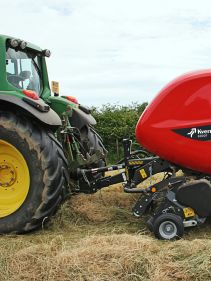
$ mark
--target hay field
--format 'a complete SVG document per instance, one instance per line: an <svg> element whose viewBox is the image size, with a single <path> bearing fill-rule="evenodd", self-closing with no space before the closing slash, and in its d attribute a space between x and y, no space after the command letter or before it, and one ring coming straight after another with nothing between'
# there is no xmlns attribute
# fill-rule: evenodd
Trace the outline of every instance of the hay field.
<svg viewBox="0 0 211 281"><path fill-rule="evenodd" d="M187 281L202 281L211 280L211 221L200 227L187 231L183 239L179 241L171 242L157 241L145 227L144 218L134 218L130 211L137 198L137 195L124 194L120 185L116 185L92 195L76 195L63 205L49 225L44 225L42 230L26 235L9 235L0 237L0 281L10 280L15 281L21 280L52 281L115 281L119 280L124 281L132 280L168 281L182 280Z"/></svg>

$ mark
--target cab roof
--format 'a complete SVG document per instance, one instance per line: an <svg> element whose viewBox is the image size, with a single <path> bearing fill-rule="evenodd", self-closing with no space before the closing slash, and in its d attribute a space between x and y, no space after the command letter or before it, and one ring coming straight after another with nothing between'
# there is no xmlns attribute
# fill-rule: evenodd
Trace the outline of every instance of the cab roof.
<svg viewBox="0 0 211 281"><path fill-rule="evenodd" d="M4 35L0 34L0 41L4 41L6 43L7 40L10 39L17 39L22 41L24 39L21 39L19 38L6 35ZM27 43L27 47L31 49L35 50L39 52L42 52L42 49L38 46L31 43L25 40L24 41L28 42Z"/></svg>

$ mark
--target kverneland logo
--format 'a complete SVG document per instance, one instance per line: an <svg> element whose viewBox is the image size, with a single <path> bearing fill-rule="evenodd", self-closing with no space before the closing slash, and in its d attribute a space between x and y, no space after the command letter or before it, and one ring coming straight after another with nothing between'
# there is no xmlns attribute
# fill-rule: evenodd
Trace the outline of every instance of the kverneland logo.
<svg viewBox="0 0 211 281"><path fill-rule="evenodd" d="M192 128L190 132L186 134L189 135L190 135L191 139L193 136L193 135L198 134L198 136L202 136L203 135L204 137L208 135L209 134L211 134L211 130L209 129L203 129L205 130L198 128Z"/></svg>
<svg viewBox="0 0 211 281"><path fill-rule="evenodd" d="M173 129L173 131L182 136L193 140L202 141L211 141L211 123L210 125L195 127L183 128L177 129Z"/></svg>
<svg viewBox="0 0 211 281"><path fill-rule="evenodd" d="M196 128L192 128L190 132L186 134L189 135L191 136L192 139L193 135L197 132L197 129Z"/></svg>

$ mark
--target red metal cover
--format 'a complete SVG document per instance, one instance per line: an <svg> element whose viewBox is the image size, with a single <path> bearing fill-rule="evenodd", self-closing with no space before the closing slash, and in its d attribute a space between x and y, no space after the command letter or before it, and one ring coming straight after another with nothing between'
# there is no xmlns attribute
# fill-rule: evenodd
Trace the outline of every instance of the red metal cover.
<svg viewBox="0 0 211 281"><path fill-rule="evenodd" d="M136 138L141 145L151 152L175 164L198 171L211 174L211 70L206 70L189 73L184 75L171 82L160 92L146 109L138 122L136 128Z"/></svg>

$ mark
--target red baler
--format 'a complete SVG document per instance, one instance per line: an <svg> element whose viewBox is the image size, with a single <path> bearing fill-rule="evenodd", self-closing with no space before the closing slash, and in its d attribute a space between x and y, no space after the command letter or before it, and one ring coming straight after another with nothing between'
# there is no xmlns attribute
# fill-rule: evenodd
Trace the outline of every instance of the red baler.
<svg viewBox="0 0 211 281"><path fill-rule="evenodd" d="M188 168L205 173L211 173L211 86L211 70L207 70L190 73L182 76L170 83L159 93L145 111L138 122L136 129L136 136L139 143L148 150L164 159L170 161L183 167Z"/></svg>
<svg viewBox="0 0 211 281"><path fill-rule="evenodd" d="M102 188L122 181L125 193L140 193L141 195L133 208L133 212L136 217L140 217L147 213L150 216L147 222L149 229L154 233L157 238L169 240L181 238L184 232L184 228L199 225L205 222L206 218L211 215L211 70L206 70L187 74L180 77L169 84L160 92L146 109L136 125L136 138L143 148L141 148L137 151L131 152L131 141L127 139L123 141L124 149L124 159L116 165L94 169L82 169L78 171L80 176L79 187L79 191L88 193L92 193ZM114 176L110 176L99 178L91 182L89 180L89 175L112 170L120 170L120 173ZM144 182L157 173L162 173L163 178L154 183L152 181ZM140 188L139 184L145 182L145 187Z"/></svg>

